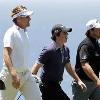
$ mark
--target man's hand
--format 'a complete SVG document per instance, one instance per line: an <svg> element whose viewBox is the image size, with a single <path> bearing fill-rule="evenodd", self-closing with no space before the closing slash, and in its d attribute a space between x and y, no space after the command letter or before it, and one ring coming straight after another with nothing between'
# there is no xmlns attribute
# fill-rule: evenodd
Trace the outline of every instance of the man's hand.
<svg viewBox="0 0 100 100"><path fill-rule="evenodd" d="M99 78L96 82L96 86L99 87L100 87L100 80Z"/></svg>
<svg viewBox="0 0 100 100"><path fill-rule="evenodd" d="M77 82L80 87L82 91L86 91L87 89L86 85L80 80Z"/></svg>
<svg viewBox="0 0 100 100"><path fill-rule="evenodd" d="M17 74L16 70L14 69L12 69L11 72L12 79L12 83L13 87L17 89L20 88L20 79L18 75Z"/></svg>

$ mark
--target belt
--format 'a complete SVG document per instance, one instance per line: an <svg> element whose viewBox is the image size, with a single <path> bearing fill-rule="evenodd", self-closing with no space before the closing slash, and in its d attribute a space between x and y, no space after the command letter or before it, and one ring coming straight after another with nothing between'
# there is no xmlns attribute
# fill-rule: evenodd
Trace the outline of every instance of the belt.
<svg viewBox="0 0 100 100"><path fill-rule="evenodd" d="M60 86L61 82L62 81L42 81L43 84L49 84L47 85L52 84L50 85L55 84L59 84Z"/></svg>

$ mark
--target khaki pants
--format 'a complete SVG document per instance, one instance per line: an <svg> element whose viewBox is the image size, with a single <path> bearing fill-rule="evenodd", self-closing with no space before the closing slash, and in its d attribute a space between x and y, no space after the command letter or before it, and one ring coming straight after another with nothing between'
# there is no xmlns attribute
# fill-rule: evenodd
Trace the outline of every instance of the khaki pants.
<svg viewBox="0 0 100 100"><path fill-rule="evenodd" d="M14 100L16 96L16 95L18 92L19 91L22 93L25 99L26 100L42 100L41 97L40 92L38 86L35 81L35 80L32 76L30 71L27 71L18 73L19 76L21 81L21 85L20 89L15 89L12 85L12 80L11 76L8 71L9 70L3 69L0 74L0 78L4 81L6 89L7 90L1 90L0 93L0 100Z"/></svg>

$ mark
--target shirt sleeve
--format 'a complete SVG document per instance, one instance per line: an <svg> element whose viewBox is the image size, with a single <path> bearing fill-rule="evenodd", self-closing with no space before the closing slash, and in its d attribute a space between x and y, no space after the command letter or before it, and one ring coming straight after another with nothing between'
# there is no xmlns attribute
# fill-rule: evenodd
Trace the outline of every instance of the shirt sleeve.
<svg viewBox="0 0 100 100"><path fill-rule="evenodd" d="M4 47L11 47L9 48L13 49L14 43L14 36L13 32L9 31L7 31L4 36L3 43L4 43Z"/></svg>
<svg viewBox="0 0 100 100"><path fill-rule="evenodd" d="M66 47L64 55L65 61L65 63L70 63L70 52L69 48Z"/></svg>
<svg viewBox="0 0 100 100"><path fill-rule="evenodd" d="M89 56L89 50L87 45L83 45L80 50L79 53L80 62L88 62Z"/></svg>
<svg viewBox="0 0 100 100"><path fill-rule="evenodd" d="M49 57L49 52L45 47L40 54L38 58L38 63L40 63L44 65L47 61Z"/></svg>

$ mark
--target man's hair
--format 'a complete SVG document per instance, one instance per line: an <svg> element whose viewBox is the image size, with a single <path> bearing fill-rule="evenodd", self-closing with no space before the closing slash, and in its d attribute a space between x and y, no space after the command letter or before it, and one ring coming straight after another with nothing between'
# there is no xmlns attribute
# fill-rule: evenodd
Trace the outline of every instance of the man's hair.
<svg viewBox="0 0 100 100"><path fill-rule="evenodd" d="M52 35L51 39L54 41L56 41L56 36L60 36L61 31L54 31L56 32L52 33Z"/></svg>
<svg viewBox="0 0 100 100"><path fill-rule="evenodd" d="M12 20L16 25L17 23L17 18L15 18Z"/></svg>
<svg viewBox="0 0 100 100"><path fill-rule="evenodd" d="M91 30L92 30L93 32L94 28L91 29L86 31L88 32L85 33L85 34L88 38L90 35Z"/></svg>

